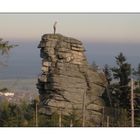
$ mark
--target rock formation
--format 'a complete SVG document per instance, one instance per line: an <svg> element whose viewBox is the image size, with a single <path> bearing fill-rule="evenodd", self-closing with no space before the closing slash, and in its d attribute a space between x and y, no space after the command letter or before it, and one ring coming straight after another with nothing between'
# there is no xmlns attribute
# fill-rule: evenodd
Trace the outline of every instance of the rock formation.
<svg viewBox="0 0 140 140"><path fill-rule="evenodd" d="M102 109L104 105L103 101L101 97L106 85L106 81L103 73L99 73L89 66L86 58L84 54L85 49L84 48L81 41L74 39L75 38L66 37L60 34L47 34L43 35L38 48L40 48L40 57L43 58L42 63L42 73L39 75L37 87L39 91L41 103L48 108L48 114L55 112L59 112L61 108L61 110L63 115L68 115L74 110L77 114L77 118L81 119L81 126L83 121L85 126L98 126L101 124L102 116Z"/></svg>

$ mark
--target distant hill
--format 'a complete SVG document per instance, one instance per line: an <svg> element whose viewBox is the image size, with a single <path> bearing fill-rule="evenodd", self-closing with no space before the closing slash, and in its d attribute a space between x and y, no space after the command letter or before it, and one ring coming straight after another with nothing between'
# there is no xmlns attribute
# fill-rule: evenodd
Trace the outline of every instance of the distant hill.
<svg viewBox="0 0 140 140"><path fill-rule="evenodd" d="M29 79L29 78L27 79L10 79L0 80L0 89L3 88L7 88L9 91L19 93L24 93L22 92L27 93L32 93L36 95L38 92L36 86L37 81L34 77L34 79Z"/></svg>
<svg viewBox="0 0 140 140"><path fill-rule="evenodd" d="M39 41L35 40L30 40L32 41L20 41L16 43L19 45L19 46L12 50L11 51L8 60L8 66L6 67L0 67L0 79L15 79L19 78L21 79L32 78L36 78L37 80L38 75L40 72L41 63L41 59L39 58L40 54L39 50L37 48ZM140 58L139 54L140 50L140 44L129 43L122 43L116 42L118 43L101 42L97 42L93 40L93 42L85 41L87 40L82 40L82 41L84 44L86 51L85 53L88 60L91 65L93 61L95 61L97 65L101 66L101 67L106 64L113 65L115 64L115 60L114 56L115 56L122 51L127 58L128 62L132 64L136 67L139 62Z"/></svg>

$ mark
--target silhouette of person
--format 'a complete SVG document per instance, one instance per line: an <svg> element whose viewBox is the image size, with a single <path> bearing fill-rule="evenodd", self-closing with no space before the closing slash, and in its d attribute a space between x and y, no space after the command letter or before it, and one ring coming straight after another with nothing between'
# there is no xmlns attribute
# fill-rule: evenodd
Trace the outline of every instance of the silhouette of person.
<svg viewBox="0 0 140 140"><path fill-rule="evenodd" d="M56 33L56 26L57 22L55 20L54 26L53 24L54 34Z"/></svg>

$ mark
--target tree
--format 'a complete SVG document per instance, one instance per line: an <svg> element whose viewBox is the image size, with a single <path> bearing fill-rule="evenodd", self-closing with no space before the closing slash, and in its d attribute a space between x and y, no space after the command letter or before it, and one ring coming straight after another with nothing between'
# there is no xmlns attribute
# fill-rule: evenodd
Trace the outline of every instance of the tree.
<svg viewBox="0 0 140 140"><path fill-rule="evenodd" d="M137 67L137 69L134 74L139 77L137 78L140 79L140 62Z"/></svg>
<svg viewBox="0 0 140 140"><path fill-rule="evenodd" d="M124 53L120 53L116 58L115 56L116 60L117 67L112 68L113 75L114 79L115 79L119 82L115 84L115 96L117 99L120 107L127 109L130 108L130 97L129 99L130 95L130 89L129 85L130 79L131 69L131 65L126 62L126 57L122 54Z"/></svg>
<svg viewBox="0 0 140 140"><path fill-rule="evenodd" d="M136 88L134 89L135 97L135 126L140 126L140 64L139 62L137 69L138 70L135 70L134 74L136 77L136 81L135 82Z"/></svg>
<svg viewBox="0 0 140 140"><path fill-rule="evenodd" d="M3 41L2 37L1 39L0 37L0 52L2 56L8 55L10 50L11 49L17 46L18 45L9 45L9 42L7 41ZM0 65L1 65L5 66L4 62L0 61Z"/></svg>
<svg viewBox="0 0 140 140"><path fill-rule="evenodd" d="M131 67L130 64L127 63L126 58L123 54L124 53L120 53L119 55L115 57L116 61L116 66L112 68L111 67L111 72L110 70L108 66L109 65L105 65L104 70L105 75L108 82L108 85L103 95L104 95L103 98L108 108L104 108L106 109L106 113L112 118L113 126L129 126L130 120L129 115L130 117L130 88L129 84L130 80ZM110 96L110 100L109 98Z"/></svg>
<svg viewBox="0 0 140 140"><path fill-rule="evenodd" d="M11 49L17 46L18 45L9 45L9 42L7 41L2 41L4 40L0 38L0 52L2 56L8 55L10 50ZM1 59L0 64L0 66L6 66L6 65Z"/></svg>
<svg viewBox="0 0 140 140"><path fill-rule="evenodd" d="M92 67L96 72L98 70L98 66L94 60L92 63Z"/></svg>
<svg viewBox="0 0 140 140"><path fill-rule="evenodd" d="M104 71L106 79L108 83L109 86L110 84L110 83L112 80L111 72L109 67L108 64L105 64L103 71Z"/></svg>
<svg viewBox="0 0 140 140"><path fill-rule="evenodd" d="M136 71L135 69L134 75L136 76L137 80L135 84L138 85L138 89L136 90L140 90L140 64L139 62L137 69Z"/></svg>
<svg viewBox="0 0 140 140"><path fill-rule="evenodd" d="M107 106L112 106L111 92L112 88L111 90L111 84L110 84L112 80L112 78L111 71L108 65L106 63L103 69L107 82L108 83L104 92L102 95L102 97L104 100Z"/></svg>
<svg viewBox="0 0 140 140"><path fill-rule="evenodd" d="M9 53L10 49L15 47L16 46L18 45L9 45L9 42L7 41L2 41L4 40L0 38L0 49L1 55L4 55Z"/></svg>
<svg viewBox="0 0 140 140"><path fill-rule="evenodd" d="M0 107L0 115L1 113L0 118L0 126L18 126L18 120L16 116L17 116L18 106L16 104L12 104L10 103L6 100L5 100L1 102Z"/></svg>

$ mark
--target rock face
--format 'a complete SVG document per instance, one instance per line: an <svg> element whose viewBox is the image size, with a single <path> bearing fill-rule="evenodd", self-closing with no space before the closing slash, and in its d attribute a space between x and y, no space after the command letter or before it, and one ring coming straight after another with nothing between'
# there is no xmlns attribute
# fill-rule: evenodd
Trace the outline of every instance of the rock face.
<svg viewBox="0 0 140 140"><path fill-rule="evenodd" d="M82 44L82 42L73 38L63 36L60 34L47 34L43 35L38 48L40 48L40 57L43 58L42 63L42 73L39 75L37 87L39 91L41 103L45 105L48 109L48 113L58 112L61 108L63 115L67 115L75 111L77 118L81 119L81 126L84 119L85 126L98 126L101 124L102 116L102 109L104 105L101 96L104 91L106 83L105 77L104 77L103 73L99 73L89 66L84 53L85 50Z"/></svg>

